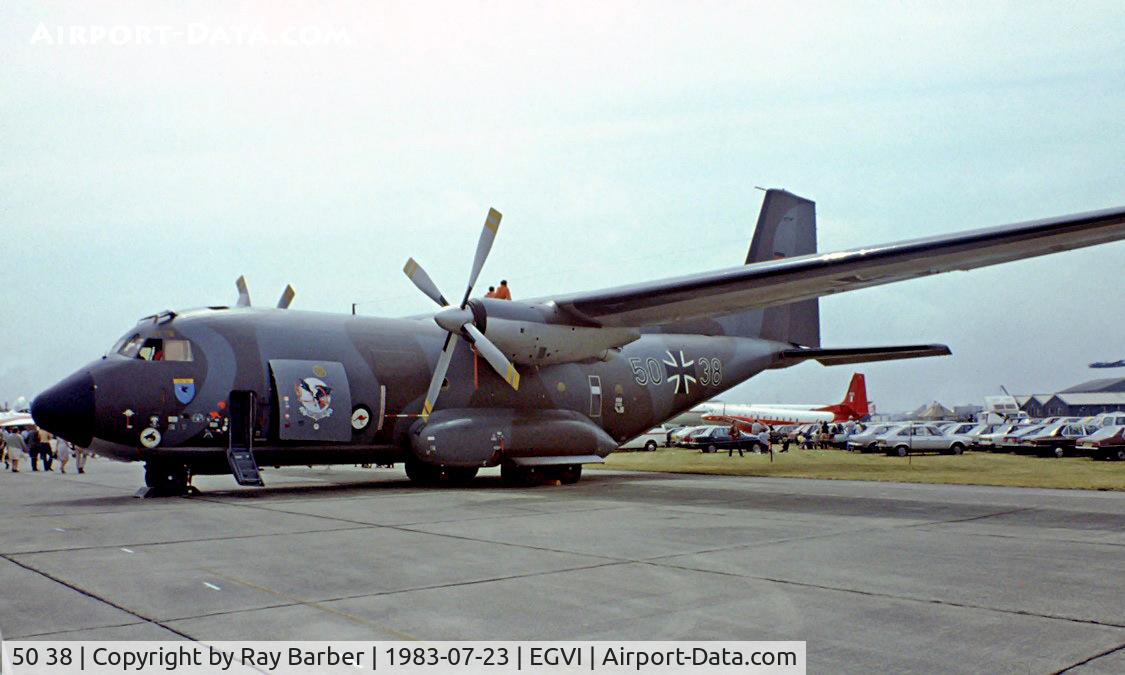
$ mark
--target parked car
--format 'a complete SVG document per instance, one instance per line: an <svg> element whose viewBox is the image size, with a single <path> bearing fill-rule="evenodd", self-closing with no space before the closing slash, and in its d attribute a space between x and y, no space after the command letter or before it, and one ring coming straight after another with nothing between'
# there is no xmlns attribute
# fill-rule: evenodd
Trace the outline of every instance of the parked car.
<svg viewBox="0 0 1125 675"><path fill-rule="evenodd" d="M920 452L936 452L946 454L961 455L968 446L969 440L963 436L941 434L937 428L930 424L911 423L891 431L879 437L877 443L879 448L889 455L903 456Z"/></svg>
<svg viewBox="0 0 1125 675"><path fill-rule="evenodd" d="M655 451L657 448L665 445L668 437L668 430L663 426L658 426L628 441L620 446L619 449L626 450L636 450Z"/></svg>
<svg viewBox="0 0 1125 675"><path fill-rule="evenodd" d="M1119 425L1101 426L1093 433L1083 438L1079 439L1076 445L1077 451L1097 459L1125 461L1125 423Z"/></svg>
<svg viewBox="0 0 1125 675"><path fill-rule="evenodd" d="M946 425L941 428L941 432L946 435L967 435L974 430L981 426L983 426L975 422L960 422Z"/></svg>
<svg viewBox="0 0 1125 675"><path fill-rule="evenodd" d="M716 429L725 429L728 427L715 425L703 425L692 427L682 438L678 443L679 447L693 448L697 447L694 443L697 436L705 435Z"/></svg>
<svg viewBox="0 0 1125 675"><path fill-rule="evenodd" d="M676 430L671 433L671 445L677 447L687 447L687 442L690 436L703 430L714 425L696 425L682 427Z"/></svg>
<svg viewBox="0 0 1125 675"><path fill-rule="evenodd" d="M1099 427L1116 426L1125 426L1125 412L1114 412L1112 413L1102 413L1094 417L1091 421L1094 425Z"/></svg>
<svg viewBox="0 0 1125 675"><path fill-rule="evenodd" d="M699 449L705 453L712 453L724 450L735 449L765 451L769 449L763 447L755 435L742 433L735 437L731 436L729 428L725 427L713 427L706 432L694 435L689 440L691 446Z"/></svg>
<svg viewBox="0 0 1125 675"><path fill-rule="evenodd" d="M878 451L877 442L878 437L889 432L896 427L903 425L889 424L872 425L859 434L855 434L850 437L847 442L847 447L848 451L869 452Z"/></svg>
<svg viewBox="0 0 1125 675"><path fill-rule="evenodd" d="M1029 453L1044 457L1054 457L1058 458L1075 454L1076 446L1078 440L1087 436L1096 430L1095 426L1073 423L1057 424L1021 438L1017 451L1024 453Z"/></svg>
<svg viewBox="0 0 1125 675"><path fill-rule="evenodd" d="M999 424L993 431L987 433L981 434L977 437L978 441L978 445L981 450L985 450L992 451L993 447L1008 434L1022 428L1029 428L1030 425L1021 425L1013 423Z"/></svg>
<svg viewBox="0 0 1125 675"><path fill-rule="evenodd" d="M1040 424L1032 424L1017 428L996 441L993 445L992 452L1009 452L1018 453L1022 450L1026 451L1025 447L1020 445L1023 440L1050 428L1049 426Z"/></svg>

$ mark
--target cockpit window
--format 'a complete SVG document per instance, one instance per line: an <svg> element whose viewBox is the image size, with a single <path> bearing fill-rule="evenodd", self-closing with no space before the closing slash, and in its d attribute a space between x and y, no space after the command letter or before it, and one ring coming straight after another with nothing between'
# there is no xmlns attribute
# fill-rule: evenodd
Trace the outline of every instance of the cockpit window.
<svg viewBox="0 0 1125 675"><path fill-rule="evenodd" d="M190 341L179 339L148 338L136 352L136 358L149 361L160 361L189 362L193 360Z"/></svg>
<svg viewBox="0 0 1125 675"><path fill-rule="evenodd" d="M139 350L143 342L140 336L136 334L123 341L123 343L117 350L118 354L131 358L136 357Z"/></svg>

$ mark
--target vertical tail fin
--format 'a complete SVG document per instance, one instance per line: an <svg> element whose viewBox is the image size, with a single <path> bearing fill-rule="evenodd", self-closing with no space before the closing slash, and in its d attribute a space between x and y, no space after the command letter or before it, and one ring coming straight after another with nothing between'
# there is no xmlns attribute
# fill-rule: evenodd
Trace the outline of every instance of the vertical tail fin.
<svg viewBox="0 0 1125 675"><path fill-rule="evenodd" d="M746 262L748 264L817 253L815 202L803 198L783 190L771 189L766 192ZM816 348L820 346L819 301L815 298L763 310L760 329L756 337Z"/></svg>
<svg viewBox="0 0 1125 675"><path fill-rule="evenodd" d="M865 383L865 376L861 373L854 373L851 380L845 397L842 403L852 410L857 418L861 418L869 415L869 406Z"/></svg>
<svg viewBox="0 0 1125 675"><path fill-rule="evenodd" d="M836 421L853 420L866 418L871 412L866 390L865 377L862 373L854 373L852 377L843 400L838 404L827 406L821 410L834 413Z"/></svg>
<svg viewBox="0 0 1125 675"><path fill-rule="evenodd" d="M747 310L713 318L681 321L644 328L641 332L687 333L705 335L722 335L759 338L810 348L820 348L819 303L817 298L762 309ZM771 189L766 192L745 264L761 263L779 259L811 254L817 252L815 202L778 189Z"/></svg>

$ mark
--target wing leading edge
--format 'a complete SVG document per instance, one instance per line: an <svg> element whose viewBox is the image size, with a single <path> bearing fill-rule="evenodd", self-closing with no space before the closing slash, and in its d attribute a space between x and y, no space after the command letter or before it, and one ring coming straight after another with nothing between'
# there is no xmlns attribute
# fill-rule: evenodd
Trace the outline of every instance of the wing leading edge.
<svg viewBox="0 0 1125 675"><path fill-rule="evenodd" d="M766 307L950 271L965 270L1125 239L1125 207L1102 210L881 245L758 263L704 273L558 297L550 299L561 311L597 325L618 327L651 325Z"/></svg>

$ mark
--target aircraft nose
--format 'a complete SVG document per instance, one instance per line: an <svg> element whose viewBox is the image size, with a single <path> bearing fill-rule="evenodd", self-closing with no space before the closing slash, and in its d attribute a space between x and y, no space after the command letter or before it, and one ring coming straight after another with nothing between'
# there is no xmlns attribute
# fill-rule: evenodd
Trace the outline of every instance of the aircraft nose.
<svg viewBox="0 0 1125 675"><path fill-rule="evenodd" d="M36 425L81 447L88 447L93 440L95 421L95 388L93 379L88 371L79 371L38 395L32 402L30 410Z"/></svg>

